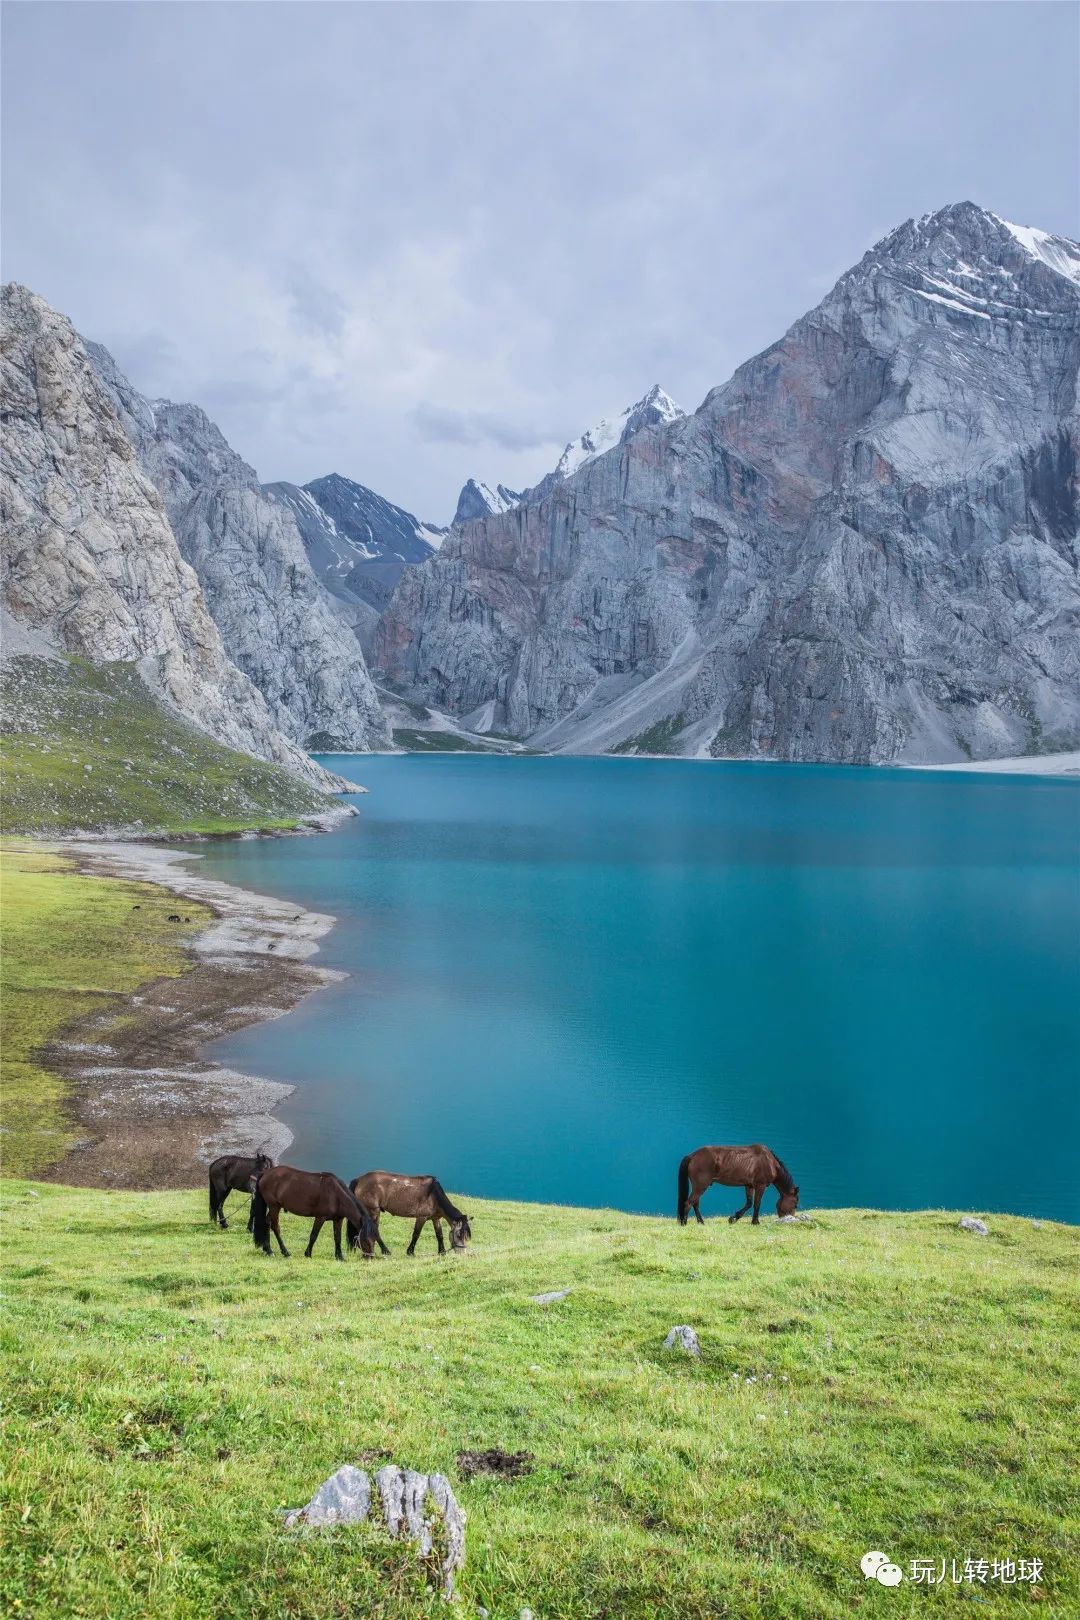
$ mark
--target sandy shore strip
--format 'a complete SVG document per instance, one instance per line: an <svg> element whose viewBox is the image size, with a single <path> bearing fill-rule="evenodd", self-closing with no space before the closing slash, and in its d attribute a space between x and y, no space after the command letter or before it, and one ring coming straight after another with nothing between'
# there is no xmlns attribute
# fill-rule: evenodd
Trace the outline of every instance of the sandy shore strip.
<svg viewBox="0 0 1080 1620"><path fill-rule="evenodd" d="M179 917L185 901L201 903L214 911L214 921L189 945L195 965L182 977L159 980L128 996L109 997L107 1006L81 1020L43 1053L47 1066L69 1082L73 1117L86 1134L46 1178L65 1184L144 1189L202 1184L207 1163L221 1152L264 1150L279 1159L293 1135L272 1113L294 1087L234 1071L203 1057L205 1043L250 1024L283 1015L307 995L347 976L309 962L336 919L187 870L198 855L161 846L79 839L59 841L50 847L74 859L82 872L157 884L176 896Z"/></svg>
<svg viewBox="0 0 1080 1620"><path fill-rule="evenodd" d="M1025 756L941 764L924 764L906 767L911 769L954 772L969 772L1037 776L1080 776L1080 750L1052 754Z"/></svg>

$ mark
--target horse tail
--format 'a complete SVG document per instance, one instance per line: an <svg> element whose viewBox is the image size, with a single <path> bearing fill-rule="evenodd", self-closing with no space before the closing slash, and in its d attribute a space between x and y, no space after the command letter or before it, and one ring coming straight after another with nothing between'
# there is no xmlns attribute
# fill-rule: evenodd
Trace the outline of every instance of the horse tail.
<svg viewBox="0 0 1080 1620"><path fill-rule="evenodd" d="M432 1176L431 1181L431 1189L439 1209L446 1218L452 1221L460 1221L466 1219L464 1213L451 1202L438 1180Z"/></svg>
<svg viewBox="0 0 1080 1620"><path fill-rule="evenodd" d="M209 1218L211 1222L215 1221L217 1217L217 1208L213 1173L211 1171L208 1178L209 1184Z"/></svg>
<svg viewBox="0 0 1080 1620"><path fill-rule="evenodd" d="M252 1211L253 1223L252 1227L254 1244L258 1247L269 1250L269 1231L268 1206L257 1182L252 1202L253 1206Z"/></svg>
<svg viewBox="0 0 1080 1620"><path fill-rule="evenodd" d="M690 1155L688 1154L681 1160L678 1170L678 1191L677 1214L679 1224L685 1225L687 1221L690 1186L689 1165Z"/></svg>

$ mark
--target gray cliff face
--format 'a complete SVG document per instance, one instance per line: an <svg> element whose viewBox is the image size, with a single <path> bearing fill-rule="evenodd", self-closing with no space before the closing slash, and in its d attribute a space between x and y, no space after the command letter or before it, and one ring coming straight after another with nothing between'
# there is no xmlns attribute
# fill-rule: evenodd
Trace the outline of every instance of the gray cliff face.
<svg viewBox="0 0 1080 1620"><path fill-rule="evenodd" d="M276 726L303 746L363 750L388 744L389 733L350 622L337 608L314 573L291 505L260 485L254 471L233 450L204 412L194 405L145 400L130 385L100 345L90 345L92 361L110 392L144 469L159 490L183 556L195 570L229 655L263 694Z"/></svg>
<svg viewBox="0 0 1080 1620"><path fill-rule="evenodd" d="M1080 733L1077 372L1080 361L1080 249L962 203L893 231L775 346L747 363L692 416L645 427L541 496L452 534L437 558L405 575L376 635L376 663L437 707L464 714L493 702L495 722L543 749L593 752L621 746L674 752L843 761L947 761L1074 745Z"/></svg>
<svg viewBox="0 0 1080 1620"><path fill-rule="evenodd" d="M369 656L381 611L355 589L354 572L358 560L354 543L338 529L334 521L304 488L284 481L262 485L265 495L288 507L296 521L312 570L333 602L335 610L359 641L365 657Z"/></svg>
<svg viewBox="0 0 1080 1620"><path fill-rule="evenodd" d="M3 523L2 594L9 615L64 650L97 661L132 660L155 695L222 744L283 765L313 785L328 790L337 783L278 730L261 694L229 659L195 573L181 555L157 489L140 466L125 422L69 321L28 290L13 284L3 289L3 393L5 420L0 488L0 517Z"/></svg>

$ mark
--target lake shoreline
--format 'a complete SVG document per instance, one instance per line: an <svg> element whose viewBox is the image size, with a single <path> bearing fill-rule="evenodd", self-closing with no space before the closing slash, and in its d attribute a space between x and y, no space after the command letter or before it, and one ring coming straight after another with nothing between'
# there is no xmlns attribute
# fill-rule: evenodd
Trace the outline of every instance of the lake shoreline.
<svg viewBox="0 0 1080 1620"><path fill-rule="evenodd" d="M86 1133L42 1179L67 1185L137 1190L198 1186L210 1161L221 1152L265 1150L278 1159L294 1138L274 1112L295 1087L229 1068L204 1056L207 1043L247 1026L283 1016L307 996L348 975L310 962L336 918L187 870L198 854L161 845L79 838L42 844L72 859L78 871L91 876L153 884L176 897L180 919L184 901L210 909L214 919L186 947L194 965L180 977L151 981L127 996L109 997L103 1008L76 1021L43 1050L44 1061L69 1087L67 1110L76 1131Z"/></svg>

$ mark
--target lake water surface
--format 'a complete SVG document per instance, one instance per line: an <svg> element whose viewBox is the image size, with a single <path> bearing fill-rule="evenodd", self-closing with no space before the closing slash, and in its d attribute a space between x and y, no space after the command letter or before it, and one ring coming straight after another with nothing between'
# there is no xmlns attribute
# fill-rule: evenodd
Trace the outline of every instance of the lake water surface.
<svg viewBox="0 0 1080 1620"><path fill-rule="evenodd" d="M281 1114L295 1134L289 1162L351 1175L373 1167L435 1174L457 1192L674 1213L677 1160L702 1142L768 1142L801 1183L804 1206L958 1207L1080 1219L1077 1155L1080 980L1080 784L1061 780L879 770L634 760L417 755L333 758L326 762L369 788L357 820L330 836L200 846L207 872L339 917L318 959L350 975L285 1017L216 1043L218 1058L297 1085ZM703 1200L710 1215L738 1206L740 1194L717 1188Z"/></svg>

